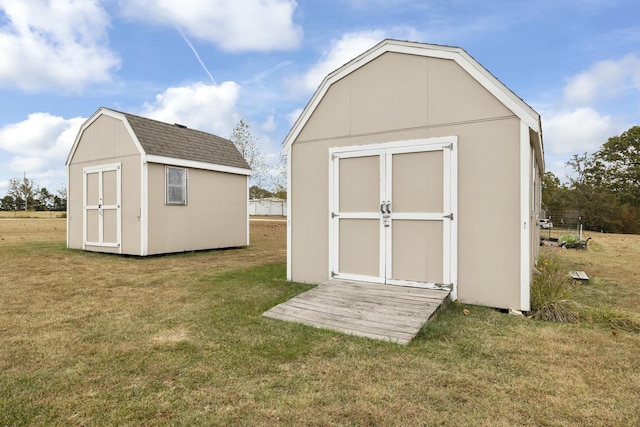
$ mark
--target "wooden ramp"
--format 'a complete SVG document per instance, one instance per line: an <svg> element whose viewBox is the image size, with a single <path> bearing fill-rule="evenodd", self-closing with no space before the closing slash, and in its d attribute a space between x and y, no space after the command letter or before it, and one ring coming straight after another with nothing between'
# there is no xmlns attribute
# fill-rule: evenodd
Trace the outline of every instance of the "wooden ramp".
<svg viewBox="0 0 640 427"><path fill-rule="evenodd" d="M325 328L349 334L367 337L406 345L414 338L424 324L428 322L449 295L449 291L386 285L353 281L331 280L299 295L266 311L263 316L270 318L300 323L319 328Z"/></svg>

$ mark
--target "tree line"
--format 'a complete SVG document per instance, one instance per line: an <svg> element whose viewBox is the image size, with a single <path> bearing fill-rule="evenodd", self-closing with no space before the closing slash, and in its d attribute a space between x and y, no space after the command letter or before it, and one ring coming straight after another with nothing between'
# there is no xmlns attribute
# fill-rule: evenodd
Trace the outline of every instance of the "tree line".
<svg viewBox="0 0 640 427"><path fill-rule="evenodd" d="M67 205L67 188L63 187L52 193L45 187L40 188L34 180L27 178L26 175L22 178L10 178L8 190L6 195L0 199L0 210L7 211L29 210L42 211L66 211Z"/></svg>
<svg viewBox="0 0 640 427"><path fill-rule="evenodd" d="M599 149L592 153L575 154L567 164L573 173L568 182L562 183L552 172L546 172L542 187L542 204L555 226L564 225L582 224L583 228L588 230L617 233L640 234L640 126L634 126L620 135L609 138Z"/></svg>

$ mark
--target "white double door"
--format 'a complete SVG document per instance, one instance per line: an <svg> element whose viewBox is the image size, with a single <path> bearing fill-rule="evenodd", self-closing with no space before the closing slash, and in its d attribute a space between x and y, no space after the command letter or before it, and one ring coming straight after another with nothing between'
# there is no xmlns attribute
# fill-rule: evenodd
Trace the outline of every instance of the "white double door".
<svg viewBox="0 0 640 427"><path fill-rule="evenodd" d="M332 277L390 284L426 287L452 287L455 280L455 248L453 244L455 233L455 207L456 139L452 137L382 144L366 148L358 147L332 149L330 164L331 187L330 204L330 268Z"/></svg>
<svg viewBox="0 0 640 427"><path fill-rule="evenodd" d="M84 168L83 185L83 234L84 248L89 250L93 247L112 248L114 252L121 252L121 164L113 164L88 167Z"/></svg>

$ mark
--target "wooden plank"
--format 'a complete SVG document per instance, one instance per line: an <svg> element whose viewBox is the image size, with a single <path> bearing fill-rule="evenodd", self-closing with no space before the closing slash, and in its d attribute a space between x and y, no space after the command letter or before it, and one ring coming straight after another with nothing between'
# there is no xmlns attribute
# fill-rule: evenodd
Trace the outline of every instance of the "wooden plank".
<svg viewBox="0 0 640 427"><path fill-rule="evenodd" d="M286 302L272 308L263 314L264 317L300 323L310 326L329 329L349 334L406 344L417 334L423 325L431 319L436 311L448 296L449 291L384 285L372 283L332 280L297 296Z"/></svg>
<svg viewBox="0 0 640 427"><path fill-rule="evenodd" d="M373 283L338 280L331 280L320 285L316 288L329 287L333 289L346 289L351 292L362 292L366 293L373 292L398 296L404 295L419 298L440 298L441 292L449 292L445 290L422 288L393 285L388 285Z"/></svg>
<svg viewBox="0 0 640 427"><path fill-rule="evenodd" d="M399 344L405 345L409 343L413 337L403 338L395 337L356 330L350 330L329 324L321 324L318 322L314 322L304 317L297 317L285 315L279 317L273 317L274 319L303 324L311 327L327 329L342 333L370 338L385 341L393 342ZM270 317L269 315L264 317Z"/></svg>
<svg viewBox="0 0 640 427"><path fill-rule="evenodd" d="M411 316L407 315L398 315L398 313L390 312L385 313L380 311L360 310L356 308L330 306L306 301L296 300L291 302L286 306L309 310L311 315L315 312L331 315L345 319L349 319L355 323L366 323L378 325L382 325L389 329L397 329L401 330L408 325L415 323L422 325L435 310Z"/></svg>
<svg viewBox="0 0 640 427"><path fill-rule="evenodd" d="M413 338L417 332L409 331L399 331L385 328L384 325L380 326L374 324L360 323L353 322L348 319L341 319L322 312L313 312L314 316L310 317L310 311L289 306L283 313L271 312L271 310L265 313L265 317L275 318L281 320L290 320L316 327L320 327L350 334L358 333L358 335L363 336L373 335L379 337L391 338L405 340L409 340Z"/></svg>
<svg viewBox="0 0 640 427"><path fill-rule="evenodd" d="M587 281L590 279L584 271L570 271L569 274L573 279L583 281Z"/></svg>
<svg viewBox="0 0 640 427"><path fill-rule="evenodd" d="M298 296L297 298L303 300L310 300L343 306L355 306L359 305L376 306L394 309L400 312L404 311L413 313L423 311L425 307L438 307L443 299L437 301L431 300L420 302L413 301L409 302L398 301L388 297L383 297L374 295L368 296L360 296L356 298L350 297L333 293L321 292L312 293L308 292Z"/></svg>

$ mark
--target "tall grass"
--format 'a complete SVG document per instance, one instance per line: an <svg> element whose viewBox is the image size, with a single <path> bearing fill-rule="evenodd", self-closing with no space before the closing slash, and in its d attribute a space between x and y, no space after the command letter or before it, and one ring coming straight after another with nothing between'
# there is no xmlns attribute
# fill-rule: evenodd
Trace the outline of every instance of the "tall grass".
<svg viewBox="0 0 640 427"><path fill-rule="evenodd" d="M581 306L574 300L575 286L572 280L568 275L568 270L565 264L554 252L545 251L540 254L537 266L538 274L534 275L533 282L531 286L531 302L532 310L536 319L548 321L579 323Z"/></svg>
<svg viewBox="0 0 640 427"><path fill-rule="evenodd" d="M533 317L539 320L560 322L577 323L582 319L591 322L595 322L606 325L613 330L622 330L630 332L640 332L640 318L636 315L623 310L600 305L594 306L577 302L580 298L577 292L577 283L567 274L571 269L567 262L555 252L548 250L541 252L537 265L538 272L535 276L531 288L531 302Z"/></svg>

